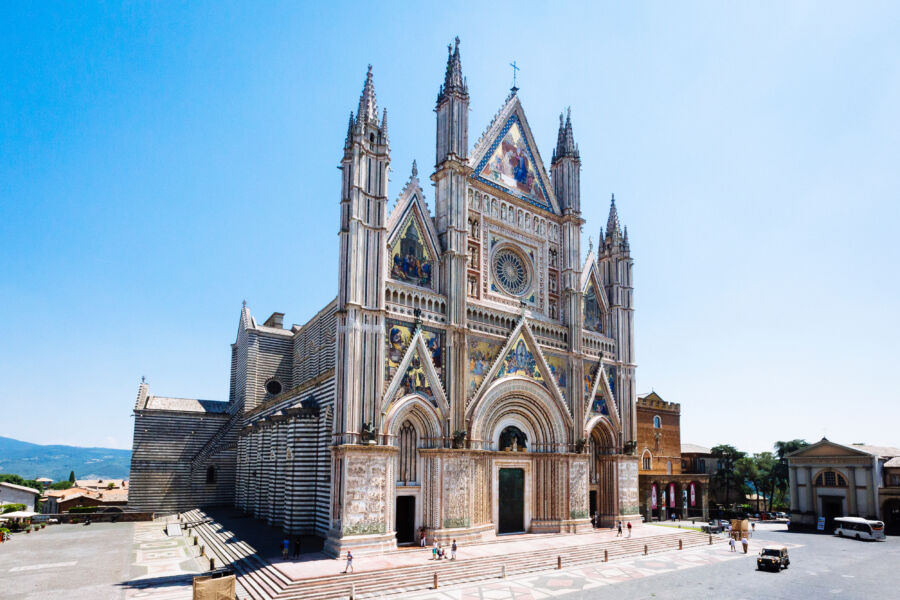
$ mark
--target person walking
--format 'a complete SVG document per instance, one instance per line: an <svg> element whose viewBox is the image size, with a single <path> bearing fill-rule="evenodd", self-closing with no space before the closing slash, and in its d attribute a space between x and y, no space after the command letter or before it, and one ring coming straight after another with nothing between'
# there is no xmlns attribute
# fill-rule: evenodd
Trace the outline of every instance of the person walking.
<svg viewBox="0 0 900 600"><path fill-rule="evenodd" d="M754 522L751 523L751 529L750 536L751 538L754 531L755 533L755 527L756 523Z"/></svg>
<svg viewBox="0 0 900 600"><path fill-rule="evenodd" d="M295 536L294 541L293 558L298 558L301 550L301 540L299 536Z"/></svg>
<svg viewBox="0 0 900 600"><path fill-rule="evenodd" d="M433 555L432 559L435 560L438 556L439 542L435 539L433 544L432 551Z"/></svg>
<svg viewBox="0 0 900 600"><path fill-rule="evenodd" d="M452 542L451 549L451 560L456 560L457 546L457 545L455 538Z"/></svg>
<svg viewBox="0 0 900 600"><path fill-rule="evenodd" d="M345 569L343 573L353 572L353 558L352 551L348 550L346 557L346 564Z"/></svg>
<svg viewBox="0 0 900 600"><path fill-rule="evenodd" d="M622 537L623 533L622 523L619 519L617 522L617 533L616 537Z"/></svg>
<svg viewBox="0 0 900 600"><path fill-rule="evenodd" d="M748 547L749 543L748 538L744 535L741 540L742 545L743 549L743 553L746 554L748 553Z"/></svg>
<svg viewBox="0 0 900 600"><path fill-rule="evenodd" d="M424 548L425 546L426 548L426 538L427 538L425 530L423 528L420 533L420 546Z"/></svg>
<svg viewBox="0 0 900 600"><path fill-rule="evenodd" d="M736 552L735 541L733 537L730 537L729 540L730 552Z"/></svg>
<svg viewBox="0 0 900 600"><path fill-rule="evenodd" d="M628 523L627 521L627 537L630 538L631 538L632 532L632 524L630 520Z"/></svg>
<svg viewBox="0 0 900 600"><path fill-rule="evenodd" d="M289 538L285 537L282 543L282 556L285 561L288 557L290 543Z"/></svg>

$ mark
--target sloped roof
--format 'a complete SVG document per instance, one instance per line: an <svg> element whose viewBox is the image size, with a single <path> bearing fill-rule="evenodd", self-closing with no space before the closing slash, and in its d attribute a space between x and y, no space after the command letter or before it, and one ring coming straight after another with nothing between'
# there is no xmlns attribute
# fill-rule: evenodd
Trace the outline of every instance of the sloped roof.
<svg viewBox="0 0 900 600"><path fill-rule="evenodd" d="M893 458L884 463L884 467L886 467L895 468L900 467L900 456Z"/></svg>
<svg viewBox="0 0 900 600"><path fill-rule="evenodd" d="M699 445L687 443L681 443L681 454L711 454L711 449Z"/></svg>
<svg viewBox="0 0 900 600"><path fill-rule="evenodd" d="M183 412L212 413L226 413L230 404L225 401L204 400L183 398L176 398L156 396L149 396L144 408L152 410L165 410Z"/></svg>
<svg viewBox="0 0 900 600"><path fill-rule="evenodd" d="M0 482L0 486L6 487L20 491L31 493L36 495L40 495L42 493L36 489L7 482Z"/></svg>
<svg viewBox="0 0 900 600"><path fill-rule="evenodd" d="M900 456L900 448L862 444L850 444L849 447L861 450L870 454L881 457L896 457Z"/></svg>

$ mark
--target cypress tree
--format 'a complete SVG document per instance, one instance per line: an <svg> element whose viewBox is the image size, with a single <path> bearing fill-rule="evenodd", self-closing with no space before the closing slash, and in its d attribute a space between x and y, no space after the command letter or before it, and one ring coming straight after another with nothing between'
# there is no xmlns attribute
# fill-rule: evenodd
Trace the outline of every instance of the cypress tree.
<svg viewBox="0 0 900 600"><path fill-rule="evenodd" d="M72 470L71 472L70 470L69 481L69 482L74 483L76 480L74 472L74 470Z"/></svg>

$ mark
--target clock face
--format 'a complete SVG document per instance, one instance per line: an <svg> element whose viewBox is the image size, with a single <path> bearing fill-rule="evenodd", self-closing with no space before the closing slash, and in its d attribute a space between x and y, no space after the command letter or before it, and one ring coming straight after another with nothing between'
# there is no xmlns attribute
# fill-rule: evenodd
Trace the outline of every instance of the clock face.
<svg viewBox="0 0 900 600"><path fill-rule="evenodd" d="M530 282L530 273L525 260L517 253L509 249L501 249L495 254L493 262L493 274L495 280L503 290L512 295L518 296L522 295L528 290Z"/></svg>

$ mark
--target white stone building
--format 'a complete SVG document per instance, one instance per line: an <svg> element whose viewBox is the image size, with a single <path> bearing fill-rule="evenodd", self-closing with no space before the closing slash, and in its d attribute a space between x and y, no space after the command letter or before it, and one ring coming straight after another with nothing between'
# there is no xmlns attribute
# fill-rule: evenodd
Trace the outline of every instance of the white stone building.
<svg viewBox="0 0 900 600"><path fill-rule="evenodd" d="M824 439L788 455L792 526L815 527L818 517L825 517L828 530L834 517L854 516L887 521L888 527L900 526L900 480L890 462L900 456L900 449L862 444L843 445Z"/></svg>
<svg viewBox="0 0 900 600"><path fill-rule="evenodd" d="M445 77L437 98L433 209L428 203L415 164L392 209L388 209L390 149L386 113L378 114L371 67L344 141L339 198L339 272L336 298L305 324L284 328L282 312L259 324L244 305L232 349L231 390L227 403L158 397L142 382L137 401L129 504L145 510L179 510L202 504L232 504L291 533L315 533L327 539L326 550L382 551L413 540L423 529L431 539L478 539L506 532L565 532L587 528L589 494L605 522L638 517L633 330L632 262L627 233L620 225L614 200L596 251L581 252L581 162L570 117L562 115L548 173L514 87L474 147L469 145L469 93L462 71L458 42L449 52Z"/></svg>
<svg viewBox="0 0 900 600"><path fill-rule="evenodd" d="M33 512L37 498L39 498L41 493L37 490L32 488L6 482L0 482L0 506L8 504L23 504L26 506L25 511Z"/></svg>

